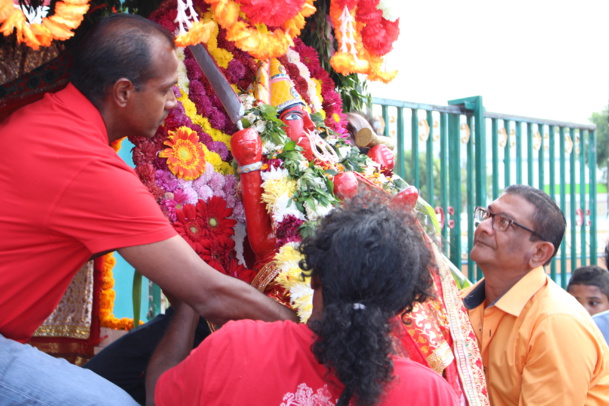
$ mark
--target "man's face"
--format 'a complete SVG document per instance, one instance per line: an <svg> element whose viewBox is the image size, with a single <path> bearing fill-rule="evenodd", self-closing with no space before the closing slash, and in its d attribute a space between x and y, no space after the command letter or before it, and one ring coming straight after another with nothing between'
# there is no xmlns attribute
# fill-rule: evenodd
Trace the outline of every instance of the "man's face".
<svg viewBox="0 0 609 406"><path fill-rule="evenodd" d="M510 225L505 231L497 231L492 226L492 219L488 218L479 224L475 230L473 247L470 253L471 258L481 269L486 276L490 272L507 272L514 275L530 271L528 263L532 255L532 249L535 242L531 240L531 233L514 224ZM535 229L532 220L535 209L533 205L523 198L515 194L503 194L489 205L488 210L494 214L500 214L505 217L513 220L531 229Z"/></svg>
<svg viewBox="0 0 609 406"><path fill-rule="evenodd" d="M159 127L172 109L176 107L177 101L172 88L177 82L178 57L175 51L169 44L159 39L153 39L151 45L151 55L154 67L155 77L147 81L139 90L133 93L134 97L130 101L130 106L125 118L126 125L130 127L130 131L134 134L146 137L153 137Z"/></svg>
<svg viewBox="0 0 609 406"><path fill-rule="evenodd" d="M604 311L609 310L609 300L606 295L602 293L599 287L594 285L577 284L568 286L568 292L588 311L590 315L593 315Z"/></svg>
<svg viewBox="0 0 609 406"><path fill-rule="evenodd" d="M304 136L306 132L315 130L316 126L312 121L308 113L300 103L287 109L281 113L279 118L287 125L286 133L291 139L295 141Z"/></svg>

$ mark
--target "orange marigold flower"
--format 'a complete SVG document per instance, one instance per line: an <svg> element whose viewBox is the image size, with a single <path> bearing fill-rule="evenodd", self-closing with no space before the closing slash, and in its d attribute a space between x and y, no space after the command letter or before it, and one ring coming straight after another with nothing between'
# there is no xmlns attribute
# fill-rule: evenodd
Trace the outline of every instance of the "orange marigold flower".
<svg viewBox="0 0 609 406"><path fill-rule="evenodd" d="M197 178L205 171L206 163L203 149L198 137L197 133L188 127L184 126L174 131L168 131L169 137L163 144L169 147L160 152L159 156L167 159L168 166L171 172L179 178L187 180L192 180Z"/></svg>

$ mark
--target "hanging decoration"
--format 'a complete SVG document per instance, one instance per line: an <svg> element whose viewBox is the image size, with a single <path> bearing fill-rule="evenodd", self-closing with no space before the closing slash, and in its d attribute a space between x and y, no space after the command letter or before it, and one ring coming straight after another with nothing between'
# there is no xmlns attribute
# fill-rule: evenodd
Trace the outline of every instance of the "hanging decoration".
<svg viewBox="0 0 609 406"><path fill-rule="evenodd" d="M89 0L64 0L56 3L54 11L51 16L42 18L41 23L30 23L28 19L21 8L15 6L13 0L0 0L0 32L7 37L11 35L15 32L18 43L24 43L32 49L37 50L41 47L49 47L54 40L64 41L70 38L74 35L74 30L80 26L85 14L89 8Z"/></svg>
<svg viewBox="0 0 609 406"><path fill-rule="evenodd" d="M276 1L268 0L254 2L250 0L204 0L210 5L213 12L213 18L218 25L227 31L226 36L227 40L233 41L238 48L261 60L285 55L289 47L294 45L293 39L298 37L305 24L305 18L313 14L316 10L313 4L313 0L294 0L284 1L280 8ZM176 43L180 46L193 45L207 40L213 28L214 22L210 20L200 20L192 26L189 32L178 36Z"/></svg>
<svg viewBox="0 0 609 406"><path fill-rule="evenodd" d="M334 33L339 44L337 52L332 56L330 63L334 70L345 75L356 73L368 75L368 80L379 80L387 84L396 77L397 71L387 72L382 69L383 58L392 48L399 34L399 19L391 17L387 8L378 0L331 0L330 15L334 28Z"/></svg>

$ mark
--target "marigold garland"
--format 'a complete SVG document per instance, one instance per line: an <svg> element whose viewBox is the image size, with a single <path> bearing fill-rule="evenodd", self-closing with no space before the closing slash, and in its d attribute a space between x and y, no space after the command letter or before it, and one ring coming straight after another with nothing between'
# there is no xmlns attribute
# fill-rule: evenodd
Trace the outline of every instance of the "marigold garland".
<svg viewBox="0 0 609 406"><path fill-rule="evenodd" d="M240 49L251 54L255 58L263 60L284 55L293 43L293 39L299 36L305 25L305 18L315 13L316 9L313 5L314 0L306 0L301 3L286 4L281 8L276 6L271 0L258 1L255 7L251 3L242 8L242 4L233 0L205 0L212 8L215 21L227 31L226 38L234 43ZM199 20L186 34L180 35L175 42L180 46L192 45L203 42L207 42L212 35L213 28L209 21ZM278 24L273 28L262 22L256 24L256 20L261 21L266 9L274 9L273 23ZM249 21L239 18L243 16L249 17ZM281 10L282 15L278 15L276 10Z"/></svg>
<svg viewBox="0 0 609 406"><path fill-rule="evenodd" d="M329 61L334 70L345 75L356 73L368 75L369 80L379 80L387 84L397 76L397 71L387 72L382 69L383 57L391 48L399 33L398 21L392 22L382 18L382 11L375 9L380 0L361 0L348 2L344 0L332 0L330 7L330 16L335 28L334 33L339 44L339 48ZM374 39L363 39L365 33L370 36L374 35Z"/></svg>
<svg viewBox="0 0 609 406"><path fill-rule="evenodd" d="M56 3L53 15L43 18L41 24L36 23L30 24L21 9L14 6L13 0L0 0L0 32L5 36L10 36L15 30L18 43L24 43L32 49L37 50L42 46L47 47L51 45L52 41L57 40L62 41L71 38L74 34L73 30L79 27L85 15L89 8L89 0L64 0Z"/></svg>
<svg viewBox="0 0 609 406"><path fill-rule="evenodd" d="M112 271L116 263L113 252L102 256L103 263L102 270L102 285L100 295L100 307L99 314L101 327L104 327L117 330L129 330L133 329L133 319L127 318L126 317L119 319L114 316L113 312L116 293L113 288L114 286L114 280ZM142 320L139 324L143 324Z"/></svg>

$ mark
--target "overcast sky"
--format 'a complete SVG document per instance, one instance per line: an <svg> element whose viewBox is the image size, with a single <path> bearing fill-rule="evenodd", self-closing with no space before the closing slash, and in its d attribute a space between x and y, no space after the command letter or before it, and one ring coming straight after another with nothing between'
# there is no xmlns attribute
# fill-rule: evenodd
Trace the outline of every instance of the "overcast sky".
<svg viewBox="0 0 609 406"><path fill-rule="evenodd" d="M599 111L609 102L609 0L580 0L576 1L522 0L503 1L483 0L437 0L414 1L394 0L394 4L400 9L400 37L394 46L394 50L386 59L388 69L399 69L398 77L388 85L371 83L370 88L375 96L424 103L446 105L448 100L470 96L481 95L487 111L561 121L587 123L592 112Z"/></svg>

